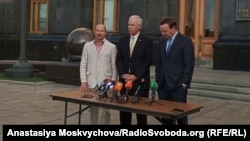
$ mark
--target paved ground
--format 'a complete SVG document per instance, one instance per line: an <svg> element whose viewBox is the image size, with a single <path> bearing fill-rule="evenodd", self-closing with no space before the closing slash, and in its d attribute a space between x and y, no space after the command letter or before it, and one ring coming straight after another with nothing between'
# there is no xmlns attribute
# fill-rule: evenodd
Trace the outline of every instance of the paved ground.
<svg viewBox="0 0 250 141"><path fill-rule="evenodd" d="M58 124L63 124L64 110L64 103L59 101L53 101L49 95L54 93L67 91L74 90L78 90L79 87L70 85L58 84L50 82L32 83L23 83L25 82L18 83L11 81L6 81L0 80L0 125L9 124L41 124L45 125ZM250 124L250 103L237 101L233 101L203 97L191 96L190 94L188 97L188 102L193 103L199 104L204 106L200 112L193 114L189 116L189 124L194 125L200 125L204 124L217 125L239 124L244 125ZM204 79L213 79L223 81L236 81L240 83L250 83L250 72L228 71L221 71L196 69L194 74L194 78L200 77L204 77ZM111 124L119 124L119 118L118 111L111 110ZM89 124L89 114L88 110L83 113L82 120L82 124ZM150 116L149 115L148 120L149 124L160 125L160 124L157 120ZM77 124L77 116L69 117L68 124ZM79 105L73 104L69 104L70 109L73 111L77 109ZM135 119L135 115L133 115L133 124L136 124ZM2 128L0 128L0 136L2 136ZM1 141L2 137L0 137L0 141Z"/></svg>

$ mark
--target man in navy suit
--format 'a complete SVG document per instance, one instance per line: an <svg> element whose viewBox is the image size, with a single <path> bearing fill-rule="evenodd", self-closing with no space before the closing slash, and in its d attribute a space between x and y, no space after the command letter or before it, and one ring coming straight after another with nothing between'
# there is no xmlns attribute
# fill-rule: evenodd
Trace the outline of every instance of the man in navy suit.
<svg viewBox="0 0 250 141"><path fill-rule="evenodd" d="M160 40L159 45L158 54L156 60L156 70L155 68L156 81L158 85L158 91L157 89L159 99L174 101L186 103L187 99L188 88L190 88L190 84L192 79L195 61L194 52L194 47L191 39L188 37L180 33L177 29L177 25L175 20L169 17L162 19L159 24L160 31L163 38ZM187 116L177 120L178 125L188 125L188 118ZM175 124L175 121L167 119L161 119L163 124Z"/></svg>
<svg viewBox="0 0 250 141"><path fill-rule="evenodd" d="M152 62L153 40L141 34L140 31L142 27L142 22L143 22L142 18L137 15L133 15L129 17L128 26L128 30L129 34L120 39L118 44L117 51L116 64L119 77L119 81L123 82L124 84L128 81L132 81L132 88L129 92L129 95L133 95L140 84L144 82L138 93L139 96L144 97L149 97L150 75L150 66ZM131 125L132 119L132 113L128 112L120 111L120 125ZM147 116L145 115L137 114L137 125L147 125ZM126 90L124 86L120 94L124 94ZM133 44L132 38L134 38L134 42Z"/></svg>

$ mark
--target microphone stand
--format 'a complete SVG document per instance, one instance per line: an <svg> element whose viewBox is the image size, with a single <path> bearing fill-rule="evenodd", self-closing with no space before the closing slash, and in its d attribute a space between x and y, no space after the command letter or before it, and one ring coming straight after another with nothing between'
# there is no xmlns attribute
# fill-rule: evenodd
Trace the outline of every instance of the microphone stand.
<svg viewBox="0 0 250 141"><path fill-rule="evenodd" d="M126 87L126 91L124 99L121 98L119 99L118 100L119 103L126 103L128 100L129 99L128 96L129 89L127 88Z"/></svg>
<svg viewBox="0 0 250 141"><path fill-rule="evenodd" d="M111 98L110 97L110 102L112 102L115 98L117 101L118 97L118 92L116 91L114 91Z"/></svg>
<svg viewBox="0 0 250 141"><path fill-rule="evenodd" d="M151 101L145 103L149 106L154 103L156 103L160 105L163 105L160 103L155 101L155 90L152 90L152 97Z"/></svg>
<svg viewBox="0 0 250 141"><path fill-rule="evenodd" d="M99 100L104 99L105 99L109 98L107 92L108 91L103 91L105 92L101 92L99 95Z"/></svg>
<svg viewBox="0 0 250 141"><path fill-rule="evenodd" d="M113 88L113 93L110 99L110 102L112 102L115 98L116 102L120 94L120 92L123 86L123 83L118 81L119 82L115 82L115 84Z"/></svg>
<svg viewBox="0 0 250 141"><path fill-rule="evenodd" d="M138 86L136 91L134 95L134 96L131 97L131 102L134 103L139 102L140 98L138 94L138 93L140 89L144 83L146 81L143 82Z"/></svg>
<svg viewBox="0 0 250 141"><path fill-rule="evenodd" d="M128 99L128 95L129 89L126 89L126 93L124 99L125 102L127 102L129 98Z"/></svg>
<svg viewBox="0 0 250 141"><path fill-rule="evenodd" d="M158 86L156 82L154 80L152 83L151 81L150 88L152 91L152 95L151 93L152 97L152 100L150 102L146 102L147 105L148 103L148 106L152 104L152 103L156 103L162 105L162 104L155 101L155 93L158 88Z"/></svg>
<svg viewBox="0 0 250 141"><path fill-rule="evenodd" d="M118 102L121 103L126 103L129 99L128 94L129 92L132 88L132 81L127 81L125 84L125 86L126 90L124 99L119 99Z"/></svg>

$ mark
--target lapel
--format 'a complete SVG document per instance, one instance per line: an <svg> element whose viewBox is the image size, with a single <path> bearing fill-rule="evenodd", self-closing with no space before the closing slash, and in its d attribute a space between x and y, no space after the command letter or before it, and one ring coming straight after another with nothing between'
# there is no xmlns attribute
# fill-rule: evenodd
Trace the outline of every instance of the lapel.
<svg viewBox="0 0 250 141"><path fill-rule="evenodd" d="M177 35L176 36L175 39L172 41L172 44L170 50L168 54L167 53L165 53L168 57L175 48L176 42L177 43L180 36L179 37L180 33L177 33ZM165 48L167 44L167 39L165 43ZM165 50L166 50L166 49ZM166 52L166 51L165 52Z"/></svg>
<svg viewBox="0 0 250 141"><path fill-rule="evenodd" d="M164 41L162 43L162 49L161 53L166 57L168 56L166 52L167 40L168 39L164 39Z"/></svg>
<svg viewBox="0 0 250 141"><path fill-rule="evenodd" d="M127 53L129 57L130 55L130 35L128 35L126 39L124 44L126 47L126 55Z"/></svg>
<svg viewBox="0 0 250 141"><path fill-rule="evenodd" d="M90 48L91 52L97 57L98 57L97 50L96 52L96 47L94 43L94 41L92 41Z"/></svg>
<svg viewBox="0 0 250 141"><path fill-rule="evenodd" d="M129 59L130 57L130 35L127 35L121 44L122 44L122 49L124 53L124 56Z"/></svg>
<svg viewBox="0 0 250 141"><path fill-rule="evenodd" d="M108 46L107 45L105 41L99 53L99 57L100 56L104 53ZM96 53L98 56L97 52Z"/></svg>
<svg viewBox="0 0 250 141"><path fill-rule="evenodd" d="M93 55L94 53L96 57L100 56L104 53L108 46L106 42L104 42L104 43L98 55L98 52L97 54L96 45L94 43L94 41L93 41L91 46L91 50L93 53Z"/></svg>
<svg viewBox="0 0 250 141"><path fill-rule="evenodd" d="M137 56L135 55L141 47L141 44L143 40L142 39L141 35L140 33L135 43L132 55L131 54L131 59L133 56Z"/></svg>

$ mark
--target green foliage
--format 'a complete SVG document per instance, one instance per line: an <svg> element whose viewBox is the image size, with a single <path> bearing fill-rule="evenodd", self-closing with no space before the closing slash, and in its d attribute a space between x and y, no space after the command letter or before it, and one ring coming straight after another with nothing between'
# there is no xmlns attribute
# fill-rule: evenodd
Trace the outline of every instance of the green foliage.
<svg viewBox="0 0 250 141"><path fill-rule="evenodd" d="M33 82L37 82L46 81L46 79L41 77L36 77L36 76L28 78L8 78L4 76L4 73L0 73L0 80L11 80L18 81Z"/></svg>

